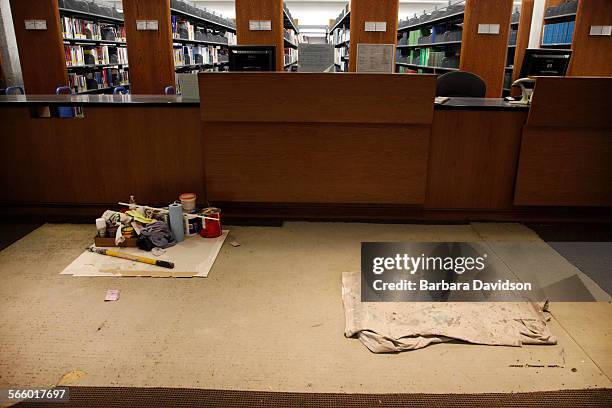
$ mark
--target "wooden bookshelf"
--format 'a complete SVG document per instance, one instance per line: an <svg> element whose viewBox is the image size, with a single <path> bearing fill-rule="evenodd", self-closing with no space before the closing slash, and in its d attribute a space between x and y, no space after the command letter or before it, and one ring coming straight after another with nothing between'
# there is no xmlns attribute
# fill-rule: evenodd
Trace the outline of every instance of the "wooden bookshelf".
<svg viewBox="0 0 612 408"><path fill-rule="evenodd" d="M461 70L472 72L483 78L487 85L486 97L501 97L506 64L509 30L513 4L513 0L500 0L493 2L486 2L475 0L466 0L460 66ZM499 24L500 30L499 34L478 34L479 24Z"/></svg>
<svg viewBox="0 0 612 408"><path fill-rule="evenodd" d="M276 70L281 71L288 69L297 63L297 59L286 57L286 54L296 56L299 40L291 40L289 36L293 35L297 39L299 35L299 28L291 16L290 12L284 4L283 0L235 0L236 14L236 27L237 41L239 45L270 45L276 47ZM267 20L271 21L271 30L250 30L250 20L258 21Z"/></svg>
<svg viewBox="0 0 612 408"><path fill-rule="evenodd" d="M415 15L399 22L398 31L398 51L396 57L396 67L398 72L404 72L404 68L421 73L428 73L441 74L459 69L459 57L462 41L462 25L465 5L461 2L455 2L448 6L432 10L419 16ZM443 56L439 61L434 56Z"/></svg>
<svg viewBox="0 0 612 408"><path fill-rule="evenodd" d="M576 16L576 12L578 4L578 0L568 2L564 0L546 0L540 44L541 48L572 48L572 43L574 27Z"/></svg>
<svg viewBox="0 0 612 408"><path fill-rule="evenodd" d="M349 55L354 57L349 59L349 72L357 72L357 48L358 44L392 44L395 46L397 42L397 31L398 23L397 18L399 10L399 0L380 0L376 1L364 0L352 0L350 3L351 40L349 46ZM365 31L365 23L368 22L386 22L386 31L382 32Z"/></svg>
<svg viewBox="0 0 612 408"><path fill-rule="evenodd" d="M398 33L399 38L396 64L398 72L404 72L404 68L421 73L433 73L440 74L459 69L475 73L483 78L487 84L487 97L501 97L504 86L504 81L512 70L516 53L516 45L508 43L509 31L503 28L517 29L519 21L511 22L512 8L512 0L489 2L468 0L453 2L445 7L435 9L421 15L415 15L399 22ZM498 35L478 34L478 24L499 24L501 28Z"/></svg>
<svg viewBox="0 0 612 408"><path fill-rule="evenodd" d="M334 66L336 72L344 72L348 71L349 52L350 40L350 8L348 3L342 10L335 20L330 21L330 24L328 42L334 44L335 49L334 52Z"/></svg>
<svg viewBox="0 0 612 408"><path fill-rule="evenodd" d="M522 0L519 19L517 36L512 75L512 82L516 81L520 76L520 72L525 55L525 51L528 47L531 28L531 22L533 14L534 0ZM511 94L516 96L520 94L520 90L518 88L514 90L511 89Z"/></svg>
<svg viewBox="0 0 612 408"><path fill-rule="evenodd" d="M176 72L196 72L220 69L228 64L228 47L236 44L236 27L233 21L200 8L193 6L186 2L178 0L172 0L170 4L172 31L173 29L173 56ZM192 26L192 32L186 29L186 25Z"/></svg>
<svg viewBox="0 0 612 408"><path fill-rule="evenodd" d="M612 5L610 0L581 0L578 5L575 23L573 42L573 54L570 61L570 65L568 73L569 76L612 76L612 37L608 36L596 36L590 35L590 30L591 26L599 26L612 24Z"/></svg>
<svg viewBox="0 0 612 408"><path fill-rule="evenodd" d="M66 67L59 13L57 0L11 0L10 3L20 60L25 91L29 94L54 94L57 87L67 85L68 81L68 73ZM46 20L47 30L25 30L25 20Z"/></svg>
<svg viewBox="0 0 612 408"><path fill-rule="evenodd" d="M68 84L75 93L110 93L117 87L129 88L129 69L127 56L127 42L122 32L124 25L123 14L111 7L103 7L93 4L89 4L90 10L75 10L63 7L63 2L59 2L60 23L62 27L62 35L66 58L66 62L68 73ZM109 54L109 60L102 63L96 61L92 64L85 61L74 63L68 61L70 49L79 48L83 52L88 49L92 49L105 46ZM75 33L73 21L85 21L98 29L99 33ZM115 34L113 40L103 39L102 29L114 30ZM109 52L113 49L117 59L116 61L111 61ZM110 68L114 71L103 71ZM90 7L95 7L94 11ZM119 54L123 55L120 59Z"/></svg>

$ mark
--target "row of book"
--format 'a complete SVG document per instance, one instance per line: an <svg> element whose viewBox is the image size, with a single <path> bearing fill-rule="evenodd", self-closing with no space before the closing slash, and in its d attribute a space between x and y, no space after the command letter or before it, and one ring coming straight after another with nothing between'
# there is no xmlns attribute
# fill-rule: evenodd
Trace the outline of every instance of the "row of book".
<svg viewBox="0 0 612 408"><path fill-rule="evenodd" d="M188 45L177 47L173 49L174 62L175 66L179 67L189 65L212 65L228 61L228 55L227 50L218 46Z"/></svg>
<svg viewBox="0 0 612 408"><path fill-rule="evenodd" d="M411 50L407 55L403 55L399 49L397 50L396 61L416 65L432 67L455 68L459 68L459 54L455 52L439 51L434 51L428 48L420 49Z"/></svg>
<svg viewBox="0 0 612 408"><path fill-rule="evenodd" d="M69 85L73 92L74 93L80 93L100 89L109 88L115 86L125 85L129 84L129 71L126 69L110 68L106 68L99 71L83 74L69 73Z"/></svg>
<svg viewBox="0 0 612 408"><path fill-rule="evenodd" d="M334 44L338 44L350 41L350 29L346 29L340 28L333 31L331 42Z"/></svg>
<svg viewBox="0 0 612 408"><path fill-rule="evenodd" d="M552 44L568 44L572 42L573 33L574 29L574 20L569 22L565 22L552 24L544 24L544 30L542 43L543 45Z"/></svg>
<svg viewBox="0 0 612 408"><path fill-rule="evenodd" d="M298 62L298 50L293 48L287 47L285 48L284 49L284 66L287 66Z"/></svg>
<svg viewBox="0 0 612 408"><path fill-rule="evenodd" d="M100 65L119 64L123 65L128 63L127 47L121 47L104 45L98 46L88 46L64 44L66 59L66 65L69 67L88 65Z"/></svg>
<svg viewBox="0 0 612 408"><path fill-rule="evenodd" d="M294 30L292 29L284 29L284 38L291 43L297 46L299 44L300 40L300 35L296 34Z"/></svg>
<svg viewBox="0 0 612 408"><path fill-rule="evenodd" d="M425 29L413 30L402 33L402 37L398 41L398 45L410 45L408 46L426 45L438 43L454 42L462 40L462 30L454 30L438 31L435 26L433 30Z"/></svg>
<svg viewBox="0 0 612 408"><path fill-rule="evenodd" d="M100 40L122 42L126 42L126 35L124 26L102 23L71 17L61 17L61 22L63 37L67 39L79 39Z"/></svg>

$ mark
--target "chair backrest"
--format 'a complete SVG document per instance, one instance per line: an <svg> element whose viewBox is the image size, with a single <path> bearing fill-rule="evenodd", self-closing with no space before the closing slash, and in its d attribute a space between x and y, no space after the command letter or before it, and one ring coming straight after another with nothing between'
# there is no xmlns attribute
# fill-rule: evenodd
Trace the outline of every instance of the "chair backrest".
<svg viewBox="0 0 612 408"><path fill-rule="evenodd" d="M174 87L172 86L168 86L164 89L165 95L175 95L176 92Z"/></svg>
<svg viewBox="0 0 612 408"><path fill-rule="evenodd" d="M69 95L72 94L72 91L70 87L66 86L61 86L57 88L56 89L56 95L60 95L65 94Z"/></svg>
<svg viewBox="0 0 612 408"><path fill-rule="evenodd" d="M121 86L117 86L117 87L113 89L113 95L124 94L128 94L129 92L125 87Z"/></svg>
<svg viewBox="0 0 612 408"><path fill-rule="evenodd" d="M462 71L453 71L442 75L437 78L437 85L436 96L451 97L468 97L483 98L486 94L486 84L482 78L477 75L470 72Z"/></svg>
<svg viewBox="0 0 612 408"><path fill-rule="evenodd" d="M25 91L24 91L23 87L19 86L12 86L7 88L6 87L5 94L8 95L25 95Z"/></svg>

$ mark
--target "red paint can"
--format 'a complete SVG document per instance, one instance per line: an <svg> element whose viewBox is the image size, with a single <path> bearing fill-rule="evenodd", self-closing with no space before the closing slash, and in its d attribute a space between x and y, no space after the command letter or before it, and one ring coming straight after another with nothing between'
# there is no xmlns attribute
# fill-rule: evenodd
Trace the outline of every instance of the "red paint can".
<svg viewBox="0 0 612 408"><path fill-rule="evenodd" d="M221 217L221 210L217 208L212 207L202 210L201 215L205 216L210 218L203 219L203 226L200 232L200 236L207 238L215 238L221 236L222 232Z"/></svg>

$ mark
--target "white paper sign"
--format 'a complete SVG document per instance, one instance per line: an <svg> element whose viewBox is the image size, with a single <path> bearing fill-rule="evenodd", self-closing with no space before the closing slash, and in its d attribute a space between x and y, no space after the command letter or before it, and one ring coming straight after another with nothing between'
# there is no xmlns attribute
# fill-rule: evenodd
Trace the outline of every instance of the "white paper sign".
<svg viewBox="0 0 612 408"><path fill-rule="evenodd" d="M137 30L141 31L146 30L147 30L147 20L137 20L136 22Z"/></svg>
<svg viewBox="0 0 612 408"><path fill-rule="evenodd" d="M151 30L156 31L158 30L158 20L148 20L146 24L147 28L147 30Z"/></svg>
<svg viewBox="0 0 612 408"><path fill-rule="evenodd" d="M24 20L25 28L27 30L47 30L47 21L45 20Z"/></svg>
<svg viewBox="0 0 612 408"><path fill-rule="evenodd" d="M357 72L372 73L394 73L394 60L395 48L393 44L367 44L359 43L357 46Z"/></svg>

